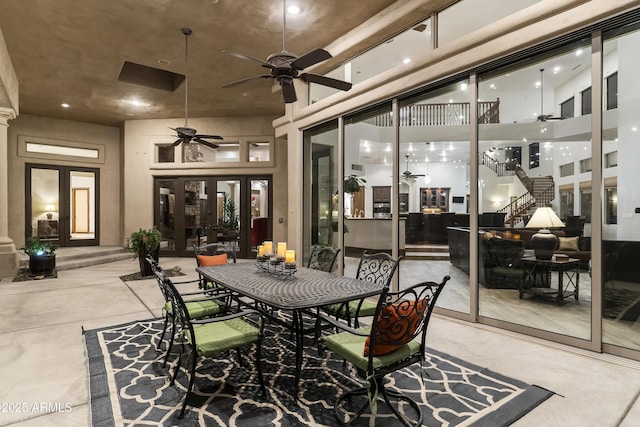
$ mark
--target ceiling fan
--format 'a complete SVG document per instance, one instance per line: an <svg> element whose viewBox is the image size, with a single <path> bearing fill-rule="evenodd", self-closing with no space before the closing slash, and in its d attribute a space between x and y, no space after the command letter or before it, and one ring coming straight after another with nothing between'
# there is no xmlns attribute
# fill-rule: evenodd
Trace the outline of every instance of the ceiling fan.
<svg viewBox="0 0 640 427"><path fill-rule="evenodd" d="M561 120L564 118L562 117L557 117L550 114L546 114L542 113L544 111L543 94L544 87L543 84L543 76L544 68L539 69L541 75L540 82L540 86L541 108L541 114L537 116L537 121L542 122L546 122L552 120Z"/></svg>
<svg viewBox="0 0 640 427"><path fill-rule="evenodd" d="M205 139L223 140L221 136L214 135L198 134L196 129L188 127L188 121L187 117L188 107L188 37L192 34L192 30L188 28L182 28L181 30L185 37L185 123L183 127L171 128L172 130L176 131L178 139L172 144L174 147L182 143L187 143L194 142L202 144L213 149L215 149L220 146Z"/></svg>
<svg viewBox="0 0 640 427"><path fill-rule="evenodd" d="M285 50L286 18L286 0L283 0L283 23L282 52L270 54L265 61L246 54L229 50L223 50L223 52L239 58L256 62L270 70L269 74L258 75L226 84L221 87L226 88L233 87L256 79L274 79L280 85L283 98L285 103L294 103L297 99L293 81L299 79L307 83L314 83L345 91L351 90L352 84L348 82L310 73L300 73L304 69L333 57L330 53L323 49L317 48L300 57Z"/></svg>
<svg viewBox="0 0 640 427"><path fill-rule="evenodd" d="M423 177L426 175L424 174L414 174L409 171L409 154L408 154L405 155L407 164L407 170L402 173L402 178L406 179L410 179L419 177Z"/></svg>

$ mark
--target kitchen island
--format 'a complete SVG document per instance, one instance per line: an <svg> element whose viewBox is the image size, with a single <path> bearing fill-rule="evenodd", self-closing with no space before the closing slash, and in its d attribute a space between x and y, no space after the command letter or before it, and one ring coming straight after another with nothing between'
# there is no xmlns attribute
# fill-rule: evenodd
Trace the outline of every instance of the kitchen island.
<svg viewBox="0 0 640 427"><path fill-rule="evenodd" d="M391 253L392 247L392 219L374 218L347 218L345 222L348 232L344 234L344 243L346 256L360 256L364 250L371 252L386 252ZM404 255L405 251L405 218L401 217L399 223L399 243L400 255Z"/></svg>

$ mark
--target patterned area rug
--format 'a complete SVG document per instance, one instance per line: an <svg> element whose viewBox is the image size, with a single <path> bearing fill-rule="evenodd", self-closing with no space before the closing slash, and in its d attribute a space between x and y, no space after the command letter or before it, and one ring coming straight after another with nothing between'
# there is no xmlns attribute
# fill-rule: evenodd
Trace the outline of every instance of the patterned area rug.
<svg viewBox="0 0 640 427"><path fill-rule="evenodd" d="M267 399L260 398L254 363L254 350L245 351L239 364L236 352L200 364L190 405L182 421L177 418L187 385L186 376L182 370L175 385L171 386L168 374L174 370L175 357L167 368L162 367L163 353L155 350L162 326L162 320L155 319L84 332L89 366L92 426L132 425L229 426L337 426L332 410L334 399L346 388L352 388L359 384L357 373L327 350L321 357L311 344L305 349L298 402L294 404L291 393L294 376L294 348L288 332L273 324L269 325L263 345L263 367L267 390ZM451 356L429 349L423 382L418 364L390 376L395 388L401 389L422 404L425 426L507 426L524 415L552 395L550 391L518 381L470 364ZM400 424L380 403L375 425L388 427ZM362 416L362 425L369 425L369 416Z"/></svg>

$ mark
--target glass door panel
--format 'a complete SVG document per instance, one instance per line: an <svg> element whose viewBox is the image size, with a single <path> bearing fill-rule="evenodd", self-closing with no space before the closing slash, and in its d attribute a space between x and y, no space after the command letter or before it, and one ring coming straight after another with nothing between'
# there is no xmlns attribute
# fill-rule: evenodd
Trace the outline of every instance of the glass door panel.
<svg viewBox="0 0 640 427"><path fill-rule="evenodd" d="M156 209L155 222L156 228L162 233L161 251L176 251L176 193L175 189L176 181L172 179L160 179L155 182L156 192Z"/></svg>
<svg viewBox="0 0 640 427"><path fill-rule="evenodd" d="M559 237L554 257L571 260L571 270L536 259L531 238L542 227L530 228L529 220L539 207L550 207L558 217L568 211L567 193L580 191L581 183L591 180L591 173L574 174L581 162L591 156L591 118L573 110L570 115L561 113L561 104L591 85L591 57L590 39L530 60L480 75L478 90L479 103L499 99L496 121L479 121L478 209L481 237L478 250L479 280L479 315L493 319L586 340L591 340L591 278L588 271L591 248L590 237L577 228L561 227L550 230ZM521 162L521 149L538 142L539 163ZM573 215L588 216L587 207L584 203ZM558 287L562 285L567 298L559 297ZM575 284L579 285L579 292L575 295Z"/></svg>
<svg viewBox="0 0 640 427"><path fill-rule="evenodd" d="M216 208L217 230L211 237L213 241L222 242L237 240L242 232L240 219L242 214L241 209L242 187L240 179L218 179L216 183Z"/></svg>
<svg viewBox="0 0 640 427"><path fill-rule="evenodd" d="M413 96L400 102L400 162L398 169L400 175L399 192L408 194L408 211L400 225L404 228L404 241L400 243L405 250L405 257L402 262L403 273L400 277L400 287L406 287L424 280L439 281L445 274L451 277L437 303L439 307L467 314L470 312L470 241L469 218L464 200L469 193L469 169L471 121L470 106L472 101L467 79ZM422 252L440 253L427 260L418 255ZM449 227L455 227L455 231L449 232Z"/></svg>
<svg viewBox="0 0 640 427"><path fill-rule="evenodd" d="M640 249L640 217L639 212L640 186L638 182L638 159L640 155L640 147L638 143L638 112L640 108L640 88L636 82L640 67L637 58L637 47L640 42L640 33L637 22L617 29L606 35L603 50L604 73L603 102L607 109L603 113L603 172L603 185L604 189L602 235L602 279L603 311L602 316L603 344L619 348L640 351L640 271L638 260ZM591 193L580 191L580 203L591 204ZM594 204L597 195L593 194Z"/></svg>
<svg viewBox="0 0 640 427"><path fill-rule="evenodd" d="M96 208L96 174L91 171L81 171L71 170L69 176L70 205L71 221L70 239L77 242L95 239L96 227Z"/></svg>
<svg viewBox="0 0 640 427"><path fill-rule="evenodd" d="M56 169L49 169L31 168L31 184L30 205L27 209L27 218L30 218L30 228L26 235L36 237L42 240L54 241L58 241L60 237L60 196L59 192L60 184L60 171Z"/></svg>
<svg viewBox="0 0 640 427"><path fill-rule="evenodd" d="M191 251L194 245L208 244L207 233L212 220L211 215L211 210L208 204L207 190L208 184L208 180L184 180L184 226L185 244L184 251Z"/></svg>
<svg viewBox="0 0 640 427"><path fill-rule="evenodd" d="M251 256L257 256L257 247L267 240L268 232L268 225L270 214L269 186L270 182L266 179L252 179L250 182L250 205L251 227L251 231L250 248Z"/></svg>

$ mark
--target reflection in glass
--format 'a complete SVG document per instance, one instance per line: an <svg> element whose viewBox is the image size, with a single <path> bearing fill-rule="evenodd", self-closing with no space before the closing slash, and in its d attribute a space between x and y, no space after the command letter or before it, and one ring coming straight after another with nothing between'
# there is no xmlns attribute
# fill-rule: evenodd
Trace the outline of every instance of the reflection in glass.
<svg viewBox="0 0 640 427"><path fill-rule="evenodd" d="M31 210L30 214L32 231L31 236L46 240L57 240L59 236L59 188L60 172L55 169L43 169L31 168Z"/></svg>
<svg viewBox="0 0 640 427"><path fill-rule="evenodd" d="M603 92L603 147L604 210L602 230L603 238L603 343L633 350L640 350L640 272L638 258L640 251L640 230L637 211L640 187L638 183L638 160L640 153L638 142L638 112L640 108L640 89L637 84L637 78L640 68L637 58L637 47L640 40L637 22L622 29L616 29L605 35L603 54L603 72L606 82Z"/></svg>
<svg viewBox="0 0 640 427"><path fill-rule="evenodd" d="M175 180L158 180L157 185L159 194L157 198L159 217L156 226L162 235L161 249L167 249L173 251L176 249L175 240L176 199L175 198Z"/></svg>
<svg viewBox="0 0 640 427"><path fill-rule="evenodd" d="M408 211L400 225L404 225L405 237L400 246L405 249L405 258L401 263L400 287L406 287L424 280L439 281L445 274L451 277L436 306L465 313L470 312L469 275L469 215L467 211L466 200L469 193L470 116L471 102L468 80L463 80L439 89L423 93L401 101L399 114L400 136L399 192L408 196ZM429 260L419 256L420 251L432 253Z"/></svg>
<svg viewBox="0 0 640 427"><path fill-rule="evenodd" d="M530 292L532 287L558 288L560 269L537 261L532 254L531 237L536 231L525 227L536 208L550 206L557 215L588 215L590 206L581 203L579 209L573 209L569 195L578 193L579 189L591 191L584 183L590 183L590 173L560 173L561 169L579 170L580 161L591 157L591 118L583 115L572 100L586 87L591 87L591 61L589 44L587 40L578 47L574 46L524 65L518 64L479 76L479 101L499 99L499 121L479 124L478 212L481 237L479 251L479 314L495 319L587 340L591 338L591 279L588 273L590 254L590 237L579 228L568 227L552 230L564 239L555 253L557 257L563 254L578 261L572 264L572 272L579 267L579 301L566 298L558 317L558 304L554 296L546 298L535 295L544 292ZM523 163L517 154L534 142L538 144L538 160L536 168L528 161ZM518 254L506 249L505 240L517 240ZM536 280L523 280L525 276Z"/></svg>
<svg viewBox="0 0 640 427"><path fill-rule="evenodd" d="M304 131L304 150L303 187L309 191L303 191L303 200L304 212L308 212L303 218L303 253L304 265L306 265L310 255L312 246L317 245L338 247L337 233L338 229L337 214L338 204L337 206L338 178L339 168L337 163L338 151L338 125L337 120Z"/></svg>
<svg viewBox="0 0 640 427"><path fill-rule="evenodd" d="M70 236L71 240L91 240L95 238L96 222L96 217L95 213L96 207L96 178L95 173L91 172L77 171L71 170L69 174L70 184L70 193L71 229Z"/></svg>

